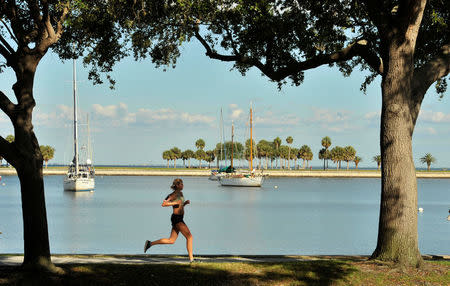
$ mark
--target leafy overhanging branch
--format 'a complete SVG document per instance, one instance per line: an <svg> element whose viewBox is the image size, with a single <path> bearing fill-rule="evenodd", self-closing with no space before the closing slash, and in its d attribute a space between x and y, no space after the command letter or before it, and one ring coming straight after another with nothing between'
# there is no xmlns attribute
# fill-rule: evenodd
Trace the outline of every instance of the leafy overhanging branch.
<svg viewBox="0 0 450 286"><path fill-rule="evenodd" d="M413 83L413 89L421 92L415 92L418 97L420 94L424 95L425 91L436 81L441 78L444 77L450 73L450 44L445 44L441 49L439 54L438 54L431 60L423 66L417 69L414 74Z"/></svg>
<svg viewBox="0 0 450 286"><path fill-rule="evenodd" d="M416 69L413 76L412 85L413 94L412 103L412 108L415 112L413 114L413 118L414 122L416 122L420 109L421 103L424 97L427 90L433 83L446 76L450 73L450 44L445 44L441 49L439 54L438 54L431 60L421 67Z"/></svg>
<svg viewBox="0 0 450 286"><path fill-rule="evenodd" d="M227 62L231 62L233 61L239 64L254 66L261 70L266 76L275 81L279 81L305 70L311 69L325 64L329 64L348 60L356 56L362 57L377 73L382 74L383 72L383 63L380 57L374 52L370 48L367 41L363 39L358 40L340 51L330 54L318 55L307 60L300 62L292 60L286 66L276 70L268 63L264 64L260 60L242 55L225 55L215 52L204 38L199 34L199 29L195 29L195 36L206 50L206 56L215 59Z"/></svg>

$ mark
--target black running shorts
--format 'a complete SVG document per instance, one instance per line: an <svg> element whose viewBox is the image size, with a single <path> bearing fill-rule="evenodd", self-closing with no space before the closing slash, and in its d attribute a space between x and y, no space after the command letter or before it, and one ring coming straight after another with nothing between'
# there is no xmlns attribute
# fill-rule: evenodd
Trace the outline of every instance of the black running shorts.
<svg viewBox="0 0 450 286"><path fill-rule="evenodd" d="M171 219L172 226L175 227L176 224L182 222L184 223L183 219L184 215L182 215L172 214Z"/></svg>

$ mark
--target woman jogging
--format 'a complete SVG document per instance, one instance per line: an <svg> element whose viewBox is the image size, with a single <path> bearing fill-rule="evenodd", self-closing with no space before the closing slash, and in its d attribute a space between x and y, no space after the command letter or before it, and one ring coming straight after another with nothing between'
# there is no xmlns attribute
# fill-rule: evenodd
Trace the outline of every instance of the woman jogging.
<svg viewBox="0 0 450 286"><path fill-rule="evenodd" d="M163 207L173 206L173 213L171 217L171 221L172 225L171 233L169 238L164 238L154 241L146 240L144 247L144 253L152 246L159 244L173 244L176 240L180 231L186 239L186 244L189 257L191 263L193 260L193 237L188 227L183 220L184 212L184 207L190 203L190 200L185 201L182 191L183 189L183 181L178 178L173 181L172 187L173 192L166 197L162 204L162 208Z"/></svg>

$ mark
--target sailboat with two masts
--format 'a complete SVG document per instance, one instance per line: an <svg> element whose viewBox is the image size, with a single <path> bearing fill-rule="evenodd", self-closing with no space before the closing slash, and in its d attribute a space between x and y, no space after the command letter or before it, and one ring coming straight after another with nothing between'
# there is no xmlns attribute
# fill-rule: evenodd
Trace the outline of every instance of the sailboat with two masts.
<svg viewBox="0 0 450 286"><path fill-rule="evenodd" d="M68 171L64 179L64 191L92 191L95 187L95 171L92 162L91 158L86 158L86 163L81 163L79 154L78 145L78 128L77 105L77 95L76 72L76 62L74 58L73 63L73 87L74 109L74 114L73 118L74 130L73 128L74 136L74 157L68 169ZM90 157L89 151L87 157Z"/></svg>
<svg viewBox="0 0 450 286"><path fill-rule="evenodd" d="M245 173L243 172L235 172L229 173L221 177L219 177L219 181L222 186L234 186L257 187L261 187L262 184L266 175L261 174L256 174L253 168L253 150L252 127L252 107L250 107L250 161L249 159L250 165L250 172ZM231 153L231 163L230 170L234 170L233 165L233 147L234 127L232 123L232 135L231 139L232 144Z"/></svg>

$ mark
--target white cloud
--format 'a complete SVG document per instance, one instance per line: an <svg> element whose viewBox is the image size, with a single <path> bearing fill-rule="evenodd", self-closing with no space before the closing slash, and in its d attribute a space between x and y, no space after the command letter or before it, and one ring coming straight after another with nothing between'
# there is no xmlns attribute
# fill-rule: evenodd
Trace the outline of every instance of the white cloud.
<svg viewBox="0 0 450 286"><path fill-rule="evenodd" d="M106 120L114 126L131 124L133 123L146 125L165 122L166 123L187 124L200 124L213 125L215 118L202 114L193 114L186 112L182 112L169 108L163 108L155 110L145 108L141 108L134 112L129 112L127 104L121 103L117 105L102 106L98 104L93 104L94 113L101 119Z"/></svg>
<svg viewBox="0 0 450 286"><path fill-rule="evenodd" d="M437 134L437 130L435 128L431 127L420 127L416 128L416 133L420 134L431 135L435 135Z"/></svg>
<svg viewBox="0 0 450 286"><path fill-rule="evenodd" d="M238 105L236 104L230 104L229 107L231 111L229 117L233 120L243 119L244 111L242 109L238 108Z"/></svg>
<svg viewBox="0 0 450 286"><path fill-rule="evenodd" d="M295 115L291 114L280 115L278 116L276 115L272 112L267 112L262 116L256 116L254 119L254 124L257 126L283 126L285 127L292 126L290 127L299 125L300 122L300 118Z"/></svg>
<svg viewBox="0 0 450 286"><path fill-rule="evenodd" d="M64 105L58 105L55 111L48 113L44 113L37 109L33 117L33 124L37 126L60 127L67 123L73 119L73 109L68 106Z"/></svg>
<svg viewBox="0 0 450 286"><path fill-rule="evenodd" d="M343 110L339 110L335 111L327 109L316 108L312 107L314 113L313 117L310 121L318 123L332 123L341 122L349 120L351 112L349 111Z"/></svg>
<svg viewBox="0 0 450 286"><path fill-rule="evenodd" d="M335 110L312 107L313 115L303 121L314 128L337 133L342 133L357 130L361 128L357 123L353 117L351 111L345 110Z"/></svg>
<svg viewBox="0 0 450 286"><path fill-rule="evenodd" d="M119 103L118 105L113 105L103 106L99 104L93 104L92 106L95 114L101 116L109 118L112 118L125 117L128 112L128 110L127 105L123 103Z"/></svg>
<svg viewBox="0 0 450 286"><path fill-rule="evenodd" d="M235 109L234 111L233 109L230 115L230 118L234 120L236 120L240 118L241 118L241 117L243 114L243 110L241 109Z"/></svg>
<svg viewBox="0 0 450 286"><path fill-rule="evenodd" d="M181 115L181 119L190 123L202 123L211 124L215 121L214 118L207 116L199 114L195 114L183 113Z"/></svg>
<svg viewBox="0 0 450 286"><path fill-rule="evenodd" d="M425 122L440 123L446 123L450 122L450 114L446 114L442 112L434 112L431 110L421 110L419 114L419 118L418 119Z"/></svg>
<svg viewBox="0 0 450 286"><path fill-rule="evenodd" d="M373 112L369 112L364 115L364 118L370 120L375 119L379 120L380 116L381 116L381 112L379 111L375 111Z"/></svg>

